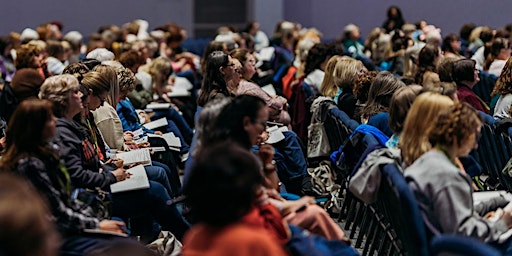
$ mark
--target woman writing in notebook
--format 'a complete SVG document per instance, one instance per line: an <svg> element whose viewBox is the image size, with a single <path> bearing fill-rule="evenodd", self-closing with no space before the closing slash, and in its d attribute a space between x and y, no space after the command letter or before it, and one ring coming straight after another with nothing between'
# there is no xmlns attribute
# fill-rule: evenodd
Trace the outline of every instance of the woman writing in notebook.
<svg viewBox="0 0 512 256"><path fill-rule="evenodd" d="M56 134L56 126L57 118L53 115L52 105L49 101L33 99L22 102L15 112L10 122L7 132L6 150L0 163L0 169L4 172L14 172L27 179L46 200L58 230L63 240L61 251L80 251L77 249L87 244L91 246L107 240L97 237L87 236L82 233L84 229L94 229L122 233L123 222L108 220L100 220L75 207L70 197L72 188L69 171L59 162L58 148L51 142ZM31 124L27 126L26 120L30 120Z"/></svg>
<svg viewBox="0 0 512 256"><path fill-rule="evenodd" d="M68 171L73 188L93 188L98 187L108 189L108 185L114 183L116 175L106 171L100 172L100 163L92 159L98 159L98 155L91 142L87 143L88 138L84 132L82 126L72 118L84 111L81 99L82 94L79 90L78 80L71 75L59 75L47 79L41 88L40 97L51 101L54 106L54 112L58 118L57 123L57 133L56 140L60 147L61 158ZM171 199L164 186L159 183L149 180L149 189L135 190L113 194L113 215L124 219L149 215L165 229L171 231L179 240L189 227L177 210L175 205L167 205L167 201ZM125 179L127 175L124 169L119 168ZM89 162L86 166L83 161Z"/></svg>

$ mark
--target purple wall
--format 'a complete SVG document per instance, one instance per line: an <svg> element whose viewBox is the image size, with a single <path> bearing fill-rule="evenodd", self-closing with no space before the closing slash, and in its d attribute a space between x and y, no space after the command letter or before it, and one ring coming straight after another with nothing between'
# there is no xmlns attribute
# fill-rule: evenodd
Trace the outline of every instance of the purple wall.
<svg viewBox="0 0 512 256"><path fill-rule="evenodd" d="M334 38L341 34L343 27L349 23L354 23L360 27L363 36L367 35L372 28L380 26L386 18L387 8L392 5L396 5L400 7L406 21L413 23L423 19L441 28L443 36L449 33L457 33L464 23L473 22L478 25L488 25L494 28L500 28L508 23L512 23L510 16L512 9L512 3L508 1L470 0L430 0L426 1L408 0L354 0L350 1L342 0L284 0L284 19L296 21L307 27L315 27L324 33L324 38Z"/></svg>
<svg viewBox="0 0 512 256"><path fill-rule="evenodd" d="M333 38L341 34L343 27L349 23L354 23L360 26L362 34L366 35L373 27L380 26L386 17L386 10L391 4L400 6L406 20L412 22L423 19L442 28L444 35L451 32L458 32L462 24L468 22L473 22L479 25L488 25L497 28L511 22L512 5L510 1L468 0L430 0L426 1L408 0L351 0L249 0L250 6L254 5L252 10L253 16L261 21L263 30L270 33L275 23L281 19L286 19L299 22L308 27L316 27L323 32L325 38ZM61 20L65 26L64 31L78 30L87 35L95 31L100 25L107 24L121 25L134 19L141 18L148 20L151 28L172 21L178 23L191 33L193 29L193 0L60 0L4 0L2 4L2 15L0 15L0 35L4 35L12 31L21 31L26 27L35 28L39 23L55 20Z"/></svg>
<svg viewBox="0 0 512 256"><path fill-rule="evenodd" d="M43 0L7 0L2 2L2 13L0 16L0 35L5 35L12 31L16 31L21 32L25 27L35 28L41 23L56 20L60 20L64 25L64 31L77 30L81 32L86 36L96 31L99 26L107 24L113 24L120 25L133 20L141 18L149 21L150 29L168 22L173 21L184 27L189 31L192 31L192 13L193 1L189 0L78 0L53 0L49 1Z"/></svg>

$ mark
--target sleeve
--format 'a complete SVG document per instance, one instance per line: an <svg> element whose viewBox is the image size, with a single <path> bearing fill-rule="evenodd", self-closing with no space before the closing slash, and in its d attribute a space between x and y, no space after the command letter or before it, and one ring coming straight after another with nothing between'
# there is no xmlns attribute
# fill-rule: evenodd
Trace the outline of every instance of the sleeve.
<svg viewBox="0 0 512 256"><path fill-rule="evenodd" d="M98 128L101 132L103 136L104 141L110 148L119 150L123 150L124 141L121 120L118 118L117 113L113 108L109 108L107 113L105 113L106 117L99 119L95 117L98 121L96 124Z"/></svg>
<svg viewBox="0 0 512 256"><path fill-rule="evenodd" d="M71 208L66 202L62 200L65 196L62 191L56 188L52 183L48 175L48 172L52 172L57 170L47 170L44 164L40 159L32 158L28 161L24 161L18 165L18 171L27 178L32 183L39 193L47 199L53 215L56 219L56 224L61 228L67 231L73 230L77 232L84 229L94 229L99 227L99 219L85 215Z"/></svg>
<svg viewBox="0 0 512 256"><path fill-rule="evenodd" d="M141 125L140 124L136 113L135 110L125 105L125 104L129 104L127 103L122 101L117 105L116 110L121 121L122 126L123 128L123 132L126 131L135 131L142 128L145 133L149 133L153 134L155 132L152 130L148 129Z"/></svg>
<svg viewBox="0 0 512 256"><path fill-rule="evenodd" d="M114 175L109 172L105 172L101 173L86 169L83 169L81 153L81 141L67 129L59 129L59 143L61 152L60 153L62 159L70 175L73 186L83 188L93 188L97 187L104 188L117 181Z"/></svg>
<svg viewBox="0 0 512 256"><path fill-rule="evenodd" d="M474 206L475 207L475 211L481 216L483 216L491 211L494 211L499 208L505 207L509 202L509 201L502 196L497 196L495 197L490 199L479 203Z"/></svg>
<svg viewBox="0 0 512 256"><path fill-rule="evenodd" d="M267 106L277 110L282 110L283 106L282 100L278 97L274 98L269 95L258 86L253 84L247 88L247 89L245 93L244 94L255 96L260 98L266 102Z"/></svg>
<svg viewBox="0 0 512 256"><path fill-rule="evenodd" d="M471 194L471 188L463 176L458 174L448 178L454 181L448 183L440 190L436 194L433 201L435 214L438 218L444 233L462 234L463 235L477 238L487 242L497 241L500 235L507 231L508 228L503 220L499 220L495 222L489 221L479 216L473 209L473 200Z"/></svg>

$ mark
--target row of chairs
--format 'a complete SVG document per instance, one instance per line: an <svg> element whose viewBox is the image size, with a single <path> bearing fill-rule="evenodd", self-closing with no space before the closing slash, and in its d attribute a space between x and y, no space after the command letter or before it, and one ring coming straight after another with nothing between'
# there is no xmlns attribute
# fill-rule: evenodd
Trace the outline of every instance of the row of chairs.
<svg viewBox="0 0 512 256"><path fill-rule="evenodd" d="M441 253L449 252L461 255L501 255L496 250L480 242L470 238L457 236L444 236L434 237L429 243L418 205L401 172L394 165L387 165L382 168L382 182L377 202L372 204L365 204L353 195L345 186L343 202L338 221L345 223L344 228L348 233L349 237L354 241L354 246L362 251L363 255L437 255ZM336 149L345 143L359 124L354 120L350 119L345 113L337 108L326 108L328 112L324 124L328 135L331 148ZM366 138L359 146L361 151L374 146L378 143L374 138L370 139ZM348 179L340 181L345 185Z"/></svg>
<svg viewBox="0 0 512 256"><path fill-rule="evenodd" d="M493 123L486 122L481 129L481 137L478 143L478 148L470 154L475 157L477 161L482 167L484 174L488 175L489 179L486 183L487 187L491 189L505 189L508 191L512 191L512 178L509 176L502 173L502 169L506 166L507 162L512 158L512 139L507 135L500 132L496 132L492 124Z"/></svg>

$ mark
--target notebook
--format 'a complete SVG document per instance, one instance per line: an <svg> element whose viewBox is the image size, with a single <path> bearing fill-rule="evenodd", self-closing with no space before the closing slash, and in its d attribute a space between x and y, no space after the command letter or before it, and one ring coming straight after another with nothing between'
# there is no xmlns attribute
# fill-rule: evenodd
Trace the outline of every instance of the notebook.
<svg viewBox="0 0 512 256"><path fill-rule="evenodd" d="M147 128L152 130L159 127L165 126L169 123L167 123L167 119L164 117L159 119L158 119L154 121L144 124L143 126Z"/></svg>
<svg viewBox="0 0 512 256"><path fill-rule="evenodd" d="M124 161L124 165L127 166L134 164L151 165L151 159L150 150L147 148L143 148L141 149L137 149L125 152L117 153L117 158L121 159Z"/></svg>
<svg viewBox="0 0 512 256"><path fill-rule="evenodd" d="M142 165L138 165L134 167L127 170L126 171L132 175L128 179L115 183L110 186L112 193L115 193L129 191L149 188L149 181L145 170Z"/></svg>

